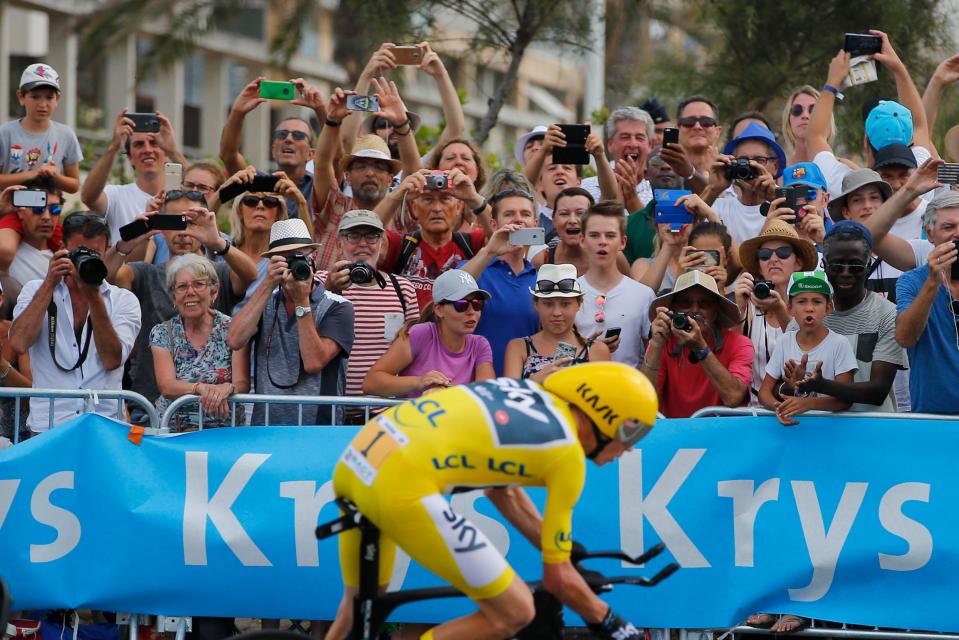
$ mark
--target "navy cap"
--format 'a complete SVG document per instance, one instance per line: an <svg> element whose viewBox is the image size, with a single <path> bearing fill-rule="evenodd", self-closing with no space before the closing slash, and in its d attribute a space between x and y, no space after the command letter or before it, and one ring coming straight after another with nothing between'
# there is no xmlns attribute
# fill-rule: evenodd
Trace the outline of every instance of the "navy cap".
<svg viewBox="0 0 959 640"><path fill-rule="evenodd" d="M873 243L872 235L868 228L861 223L856 221L845 219L833 224L830 230L826 233L825 238L827 239L834 235L842 233L860 236L865 240L871 252Z"/></svg>

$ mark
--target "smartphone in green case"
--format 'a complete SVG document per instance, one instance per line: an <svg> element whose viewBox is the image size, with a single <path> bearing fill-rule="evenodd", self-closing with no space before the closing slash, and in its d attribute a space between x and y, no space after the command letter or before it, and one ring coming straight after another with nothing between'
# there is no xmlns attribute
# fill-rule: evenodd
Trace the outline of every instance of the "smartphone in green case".
<svg viewBox="0 0 959 640"><path fill-rule="evenodd" d="M262 81L260 85L260 97L268 99L286 100L290 100L294 99L296 92L294 84L290 82L278 81Z"/></svg>

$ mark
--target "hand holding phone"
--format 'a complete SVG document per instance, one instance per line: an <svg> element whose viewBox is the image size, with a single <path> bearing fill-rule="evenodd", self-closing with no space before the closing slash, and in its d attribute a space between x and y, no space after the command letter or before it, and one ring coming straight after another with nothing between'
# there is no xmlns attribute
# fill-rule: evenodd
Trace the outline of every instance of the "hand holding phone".
<svg viewBox="0 0 959 640"><path fill-rule="evenodd" d="M565 146L553 148L552 153L552 163L557 164L578 164L582 165L589 164L590 157L585 145L591 128L587 125L577 124L558 124L565 138Z"/></svg>
<svg viewBox="0 0 959 640"><path fill-rule="evenodd" d="M43 190L27 189L21 189L12 192L12 203L14 207L23 207L30 208L47 206L47 192Z"/></svg>
<svg viewBox="0 0 959 640"><path fill-rule="evenodd" d="M556 347L554 355L554 361L567 358L575 359L577 351L577 347L572 344L564 342L559 342ZM568 363L564 366L568 366L573 363Z"/></svg>
<svg viewBox="0 0 959 640"><path fill-rule="evenodd" d="M663 128L663 146L670 144L679 144L679 130L676 128Z"/></svg>

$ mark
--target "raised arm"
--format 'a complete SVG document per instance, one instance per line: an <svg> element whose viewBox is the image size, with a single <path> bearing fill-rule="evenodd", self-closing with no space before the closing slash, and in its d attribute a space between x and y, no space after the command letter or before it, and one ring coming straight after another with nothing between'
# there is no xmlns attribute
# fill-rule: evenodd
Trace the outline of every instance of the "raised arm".
<svg viewBox="0 0 959 640"><path fill-rule="evenodd" d="M610 163L606 155L604 147L600 136L594 133L590 133L587 138L586 143L586 150L593 158L596 164L597 170L597 176L602 199L607 200L621 200L621 196L626 196L620 193L619 185ZM640 203L644 205L647 203Z"/></svg>
<svg viewBox="0 0 959 640"><path fill-rule="evenodd" d="M806 133L806 145L811 157L823 151L833 152L828 140L836 98L833 91L823 89L810 116L810 121ZM826 86L834 87L838 90L849 71L849 53L844 51L840 50L830 62L827 74Z"/></svg>
<svg viewBox="0 0 959 640"><path fill-rule="evenodd" d="M389 48L396 46L392 43L384 43L371 57L366 66L359 77L352 93L359 95L367 95L369 91L371 80L385 71L396 69L395 57ZM347 151L351 150L356 139L362 122L361 118L354 118L344 123L339 132L342 147Z"/></svg>
<svg viewBox="0 0 959 640"><path fill-rule="evenodd" d="M83 204L90 210L98 213L105 214L108 204L108 199L104 193L104 189L114 164L117 155L132 135L134 122L125 116L128 109L124 108L117 117L112 138L101 156L90 171L82 185L80 192Z"/></svg>
<svg viewBox="0 0 959 640"><path fill-rule="evenodd" d="M221 135L219 157L223 161L228 174L233 174L244 168L247 164L240 151L241 147L244 120L247 114L263 103L268 102L267 99L259 97L260 84L265 78L261 76L246 85L234 101Z"/></svg>
<svg viewBox="0 0 959 640"><path fill-rule="evenodd" d="M156 136L157 143L166 155L169 162L174 162L182 165L184 171L190 165L189 161L180 150L176 140L176 136L170 121L166 116L157 111L157 116L160 123L160 129Z"/></svg>
<svg viewBox="0 0 959 640"><path fill-rule="evenodd" d="M453 82L439 55L424 41L418 45L423 51L422 60L418 68L434 78L441 100L445 126L434 149L443 147L452 140L460 138L465 134L466 128L465 117L460 99Z"/></svg>
<svg viewBox="0 0 959 640"><path fill-rule="evenodd" d="M942 61L929 81L922 98L928 129L932 133L935 125L942 96L947 86L959 81L959 52Z"/></svg>
<svg viewBox="0 0 959 640"><path fill-rule="evenodd" d="M314 159L313 210L319 227L325 226L321 218L331 191L337 183L334 168L334 163L339 145L339 130L353 112L345 107L347 96L356 92L336 88L332 94L326 109L326 123L318 136Z"/></svg>
<svg viewBox="0 0 959 640"><path fill-rule="evenodd" d="M880 53L874 54L873 58L884 65L893 77L896 85L899 102L909 109L912 114L913 124L913 143L928 149L935 158L939 155L932 142L930 134L930 128L927 124L925 108L923 101L906 67L890 43L886 33L875 30L870 30L871 34L880 36L882 40L882 48Z"/></svg>
<svg viewBox="0 0 959 640"><path fill-rule="evenodd" d="M411 174L422 168L411 121L408 119L406 108L395 83L384 78L374 78L371 84L380 103L380 110L373 115L377 117L387 118L393 125L394 131L399 138L398 149L402 168L405 175Z"/></svg>

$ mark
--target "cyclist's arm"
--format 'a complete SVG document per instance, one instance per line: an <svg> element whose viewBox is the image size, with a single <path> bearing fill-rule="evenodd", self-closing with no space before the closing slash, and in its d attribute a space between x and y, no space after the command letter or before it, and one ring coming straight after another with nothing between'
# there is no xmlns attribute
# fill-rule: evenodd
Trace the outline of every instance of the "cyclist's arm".
<svg viewBox="0 0 959 640"><path fill-rule="evenodd" d="M537 549L541 549L542 523L542 518L538 510L526 493L521 487L487 488L485 494L504 517Z"/></svg>
<svg viewBox="0 0 959 640"><path fill-rule="evenodd" d="M546 589L590 624L600 623L606 615L609 609L608 605L596 596L573 566L569 560L561 563L543 563L543 583Z"/></svg>

